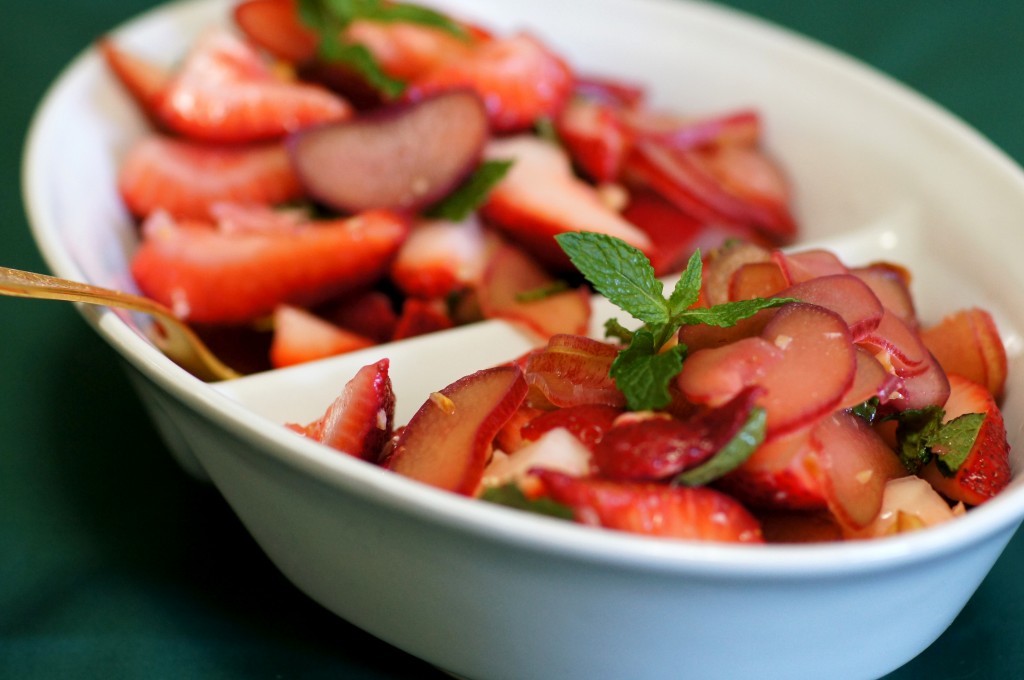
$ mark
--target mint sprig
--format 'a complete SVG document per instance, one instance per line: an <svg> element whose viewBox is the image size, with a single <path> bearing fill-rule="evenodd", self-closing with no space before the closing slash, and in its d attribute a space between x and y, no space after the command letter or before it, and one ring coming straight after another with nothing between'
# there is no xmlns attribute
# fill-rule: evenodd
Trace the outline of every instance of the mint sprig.
<svg viewBox="0 0 1024 680"><path fill-rule="evenodd" d="M664 286L656 277L650 262L643 252L618 238L593 232L567 232L554 237L570 260L598 292L645 325L631 334L628 346L619 353L612 365L610 374L624 395L630 410L646 410L663 408L671 401L668 386L681 369L686 353L685 345L671 343L682 326L696 324L728 327L763 310L792 302L791 298L762 298L721 304L706 308L693 308L699 298L702 281L702 264L699 251L693 253L685 270L667 298L664 293ZM615 336L625 340L623 327L616 322L609 327Z"/></svg>
<svg viewBox="0 0 1024 680"><path fill-rule="evenodd" d="M299 0L298 11L300 20L319 34L318 56L326 61L348 65L361 75L374 87L391 97L397 96L403 92L406 84L389 76L382 70L370 51L364 45L343 41L343 32L354 20L365 19L380 22L408 22L437 27L463 39L467 39L468 35L463 27L443 14L427 8L412 4L387 2L383 0Z"/></svg>
<svg viewBox="0 0 1024 680"><path fill-rule="evenodd" d="M909 472L916 473L934 459L939 470L945 476L954 476L971 452L985 417L983 413L970 413L959 416L947 422L943 422L944 412L941 407L931 406L921 409L911 409L886 418L898 421L897 436L901 461Z"/></svg>

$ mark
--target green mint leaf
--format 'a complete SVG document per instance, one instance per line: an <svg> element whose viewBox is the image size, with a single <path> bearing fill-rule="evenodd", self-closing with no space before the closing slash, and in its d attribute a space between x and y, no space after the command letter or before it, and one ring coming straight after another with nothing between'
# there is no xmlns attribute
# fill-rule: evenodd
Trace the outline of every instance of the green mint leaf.
<svg viewBox="0 0 1024 680"><path fill-rule="evenodd" d="M613 303L634 317L648 324L666 324L670 318L668 303L664 297L662 284L655 276L653 268L643 252L619 239L607 235L590 232L568 232L556 235L556 240L576 267L596 289Z"/></svg>
<svg viewBox="0 0 1024 680"><path fill-rule="evenodd" d="M938 432L943 418L943 409L935 405L921 409L913 409L901 412L892 417L898 421L897 429L898 453L901 461L906 469L912 473L916 473L931 460L930 443Z"/></svg>
<svg viewBox="0 0 1024 680"><path fill-rule="evenodd" d="M531 499L525 496L516 483L512 482L499 487L490 487L484 490L480 497L482 500L509 507L567 520L572 520L574 516L572 509L548 498Z"/></svg>
<svg viewBox="0 0 1024 680"><path fill-rule="evenodd" d="M874 422L878 414L878 409L880 402L879 398L875 396L851 408L849 412L861 418L870 424Z"/></svg>
<svg viewBox="0 0 1024 680"><path fill-rule="evenodd" d="M486 200L490 192L505 176L513 164L512 160L496 160L483 161L460 186L440 201L429 208L424 214L428 217L458 222L463 221Z"/></svg>
<svg viewBox="0 0 1024 680"><path fill-rule="evenodd" d="M382 22L408 22L436 27L467 40L468 35L462 26L436 11L413 4L387 2L383 0L299 0L298 13L300 21L314 30L318 35L318 57L325 61L347 65L366 79L369 84L390 97L396 97L404 91L405 84L401 81L390 77L383 71L370 51L362 45L343 41L343 33L347 26L357 19L367 19Z"/></svg>
<svg viewBox="0 0 1024 680"><path fill-rule="evenodd" d="M619 353L611 366L610 375L615 381L617 388L625 395L628 408L635 411L660 409L668 405L672 399L667 387L672 380L681 370L685 348L677 345L663 352L659 352L661 343L656 342L655 335L648 328L642 328L634 333L631 344Z"/></svg>
<svg viewBox="0 0 1024 680"><path fill-rule="evenodd" d="M729 302L718 304L708 308L694 308L683 310L673 316L672 322L678 325L702 324L721 327L730 327L742 320L750 317L765 309L777 307L797 300L791 298L754 298L754 299Z"/></svg>
<svg viewBox="0 0 1024 680"><path fill-rule="evenodd" d="M343 42L339 39L338 34L322 34L318 49L318 56L325 61L345 64L351 67L366 79L369 84L390 97L396 97L404 91L406 85L401 81L390 77L383 71L370 51L364 45Z"/></svg>
<svg viewBox="0 0 1024 680"><path fill-rule="evenodd" d="M468 40L470 36L463 26L443 14L431 9L419 5L403 3L388 3L377 0L364 0L352 4L361 5L360 17L383 22L397 22L414 23L438 28L464 40Z"/></svg>
<svg viewBox="0 0 1024 680"><path fill-rule="evenodd" d="M951 477L955 475L972 450L985 418L983 413L969 413L960 416L940 426L928 439L928 445L935 456L936 464L942 474Z"/></svg>
<svg viewBox="0 0 1024 680"><path fill-rule="evenodd" d="M738 467L749 458L765 439L766 427L766 411L760 407L754 407L738 433L709 459L701 464L677 475L674 482L687 486L704 486Z"/></svg>
<svg viewBox="0 0 1024 680"><path fill-rule="evenodd" d="M691 255L686 268L677 282L669 299L670 315L675 316L691 307L699 298L702 281L702 260L698 249Z"/></svg>

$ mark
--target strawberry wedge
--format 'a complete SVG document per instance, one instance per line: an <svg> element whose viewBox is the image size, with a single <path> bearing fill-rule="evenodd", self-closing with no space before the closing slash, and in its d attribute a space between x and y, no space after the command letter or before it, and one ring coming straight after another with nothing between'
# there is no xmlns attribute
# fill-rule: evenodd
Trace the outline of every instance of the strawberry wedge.
<svg viewBox="0 0 1024 680"><path fill-rule="evenodd" d="M759 523L740 503L724 494L709 488L676 487L655 483L617 482L593 478L579 478L550 470L533 470L541 479L546 494L556 501L571 506L578 522L617 530L668 538L749 543L762 543L763 539Z"/></svg>
<svg viewBox="0 0 1024 680"><path fill-rule="evenodd" d="M344 120L352 115L353 109L345 100L321 87L304 83L283 80L276 76L254 48L227 31L210 30L200 38L180 69L172 75L156 106L157 117L168 128L185 136L210 142L231 143L248 142L280 138L292 131L313 125Z"/></svg>
<svg viewBox="0 0 1024 680"><path fill-rule="evenodd" d="M493 190L481 209L484 216L546 263L564 269L571 267L567 257L554 239L556 234L572 231L592 231L615 236L645 252L651 251L651 242L647 235L603 203L596 189L574 176L568 156L558 147L532 136L518 136L490 142L484 155L491 159L510 159L515 162L509 172Z"/></svg>
<svg viewBox="0 0 1024 680"><path fill-rule="evenodd" d="M392 258L409 231L408 219L387 211L371 211L352 218L303 225L290 232L264 233L226 233L202 226L180 225L168 220L152 220L143 231L144 238L131 263L131 271L142 292L170 307L183 319L199 323L244 323L269 314L281 303L310 304L371 284L387 273Z"/></svg>
<svg viewBox="0 0 1024 680"><path fill-rule="evenodd" d="M383 359L374 364L364 366L345 386L342 392L320 418L305 426L290 424L288 428L349 455L372 462L377 462L385 444L392 434L395 404L395 399L389 374L389 359Z"/></svg>
<svg viewBox="0 0 1024 680"><path fill-rule="evenodd" d="M130 148L119 171L118 190L129 211L137 217L145 217L157 210L163 210L180 219L210 219L213 204L225 202L271 205L299 199L304 195L304 190L290 164L284 145L280 143L228 146L202 144L154 134L142 138Z"/></svg>

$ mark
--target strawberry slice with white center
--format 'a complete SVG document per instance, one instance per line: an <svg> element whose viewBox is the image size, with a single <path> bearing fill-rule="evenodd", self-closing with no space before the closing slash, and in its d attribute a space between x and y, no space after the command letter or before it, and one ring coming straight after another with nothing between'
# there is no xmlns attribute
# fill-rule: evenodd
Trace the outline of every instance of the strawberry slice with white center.
<svg viewBox="0 0 1024 680"><path fill-rule="evenodd" d="M342 392L319 419L305 426L290 424L288 428L354 457L376 463L392 433L395 407L395 399L389 374L389 359L383 359L374 364L364 366L345 386Z"/></svg>
<svg viewBox="0 0 1024 680"><path fill-rule="evenodd" d="M301 308L283 304L275 309L273 315L273 335L270 350L270 359L273 367L280 368L316 360L365 348L376 344L371 339L348 331L325 320Z"/></svg>
<svg viewBox="0 0 1024 680"><path fill-rule="evenodd" d="M612 106L582 98L575 98L568 103L555 122L559 138L568 150L576 166L596 182L612 182L618 179L630 142L629 136L616 111Z"/></svg>
<svg viewBox="0 0 1024 680"><path fill-rule="evenodd" d="M245 0L234 7L233 17L236 24L251 41L277 58L295 64L301 64L312 60L315 56L319 38L315 31L301 22L296 0Z"/></svg>
<svg viewBox="0 0 1024 680"><path fill-rule="evenodd" d="M572 72L562 59L535 38L526 34L517 35L482 42L465 58L447 61L411 82L405 94L407 98L416 100L435 92L470 87L477 91L485 103L492 130L503 133L527 130L541 117L555 117L567 102L573 87Z"/></svg>
<svg viewBox="0 0 1024 680"><path fill-rule="evenodd" d="M757 543L763 542L759 523L740 503L726 495L707 487L687 488L654 483L620 482L589 478L579 478L550 470L536 469L531 472L541 480L546 496L573 509L576 521L589 525L653 536L688 540Z"/></svg>
<svg viewBox="0 0 1024 680"><path fill-rule="evenodd" d="M313 304L342 293L363 288L386 274L392 258L409 231L406 217L386 211L372 211L347 219L309 223L291 233L222 233L210 227L178 225L166 219L144 225L143 239L131 262L131 271L142 292L172 308L180 318L197 323L244 323L269 314L281 303Z"/></svg>
<svg viewBox="0 0 1024 680"><path fill-rule="evenodd" d="M106 64L147 115L152 118L159 98L170 79L170 72L162 66L124 50L115 43L112 38L105 37L98 40L97 47Z"/></svg>
<svg viewBox="0 0 1024 680"><path fill-rule="evenodd" d="M553 237L558 234L573 231L586 231L602 233L617 237L645 252L651 252L651 242L647 235L605 204L596 189L573 175L570 162L564 151L554 145L532 136L518 136L489 142L485 154L488 159L512 159L513 165L505 176L493 189L481 209L483 215L545 263L564 270L572 268L569 260Z"/></svg>
<svg viewBox="0 0 1024 680"><path fill-rule="evenodd" d="M345 100L321 87L282 79L275 75L253 47L224 30L210 30L201 37L159 98L156 109L157 116L168 128L188 137L211 142L231 143L248 142L280 138L290 132L314 125L343 120L352 116L353 109Z"/></svg>
<svg viewBox="0 0 1024 680"><path fill-rule="evenodd" d="M118 190L129 211L137 217L145 217L158 210L163 210L180 219L210 219L212 205L222 202L247 203L270 205L298 199L304 195L304 189L292 168L284 145L276 142L261 144L232 146L210 145L157 135L149 135L136 142L129 150L119 170Z"/></svg>
<svg viewBox="0 0 1024 680"><path fill-rule="evenodd" d="M933 446L932 451L941 459L946 456L959 458L956 462L945 461L945 471L940 469L940 463L933 460L920 473L935 489L948 498L971 505L978 505L993 497L1009 484L1012 474L1009 459L1009 446L1003 417L994 399L986 387L956 374L949 374L950 394L945 404L944 422L948 423L956 418L970 414L981 414L983 418L971 442L962 443L958 450L952 446Z"/></svg>
<svg viewBox="0 0 1024 680"><path fill-rule="evenodd" d="M416 223L408 238L399 251L392 267L391 275L394 282L405 295L425 298L438 298L469 288L475 288L479 285L487 262L498 241L492 232L485 232L475 215L471 215L461 222L441 220L421 220Z"/></svg>

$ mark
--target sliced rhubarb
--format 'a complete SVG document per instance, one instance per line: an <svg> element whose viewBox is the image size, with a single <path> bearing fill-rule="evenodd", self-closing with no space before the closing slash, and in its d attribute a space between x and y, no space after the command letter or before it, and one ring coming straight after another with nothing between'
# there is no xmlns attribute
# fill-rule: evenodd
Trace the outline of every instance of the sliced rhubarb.
<svg viewBox="0 0 1024 680"><path fill-rule="evenodd" d="M471 496L477 490L490 454L494 437L504 424L515 412L526 395L527 387L520 370L512 365L483 370L462 378L431 396L415 414L398 436L384 463L385 467L405 476L439 488Z"/></svg>
<svg viewBox="0 0 1024 680"><path fill-rule="evenodd" d="M460 90L437 95L415 103L398 104L337 124L308 129L293 136L288 143L292 161L307 191L316 199L337 210L355 212L373 208L397 208L413 210L432 204L455 188L477 165L489 131L482 101L472 91Z"/></svg>

